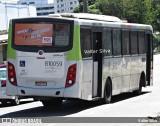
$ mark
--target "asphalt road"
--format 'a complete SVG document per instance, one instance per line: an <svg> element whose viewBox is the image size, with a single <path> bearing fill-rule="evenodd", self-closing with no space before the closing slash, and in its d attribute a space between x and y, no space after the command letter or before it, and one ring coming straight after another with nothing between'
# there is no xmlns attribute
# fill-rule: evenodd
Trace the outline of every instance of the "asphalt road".
<svg viewBox="0 0 160 126"><path fill-rule="evenodd" d="M42 103L38 101L36 102L35 102L31 99L26 100L22 101L20 105L16 106L12 106L8 104L7 106L2 106L0 103L0 117L3 118L42 118L48 120L53 121L55 117L108 117L149 117L158 118L160 115L160 55L155 55L154 58L154 86L145 88L143 88L143 94L139 96L135 96L135 95L131 93L127 93L116 96L113 97L111 104L103 105L99 104L99 102L95 102L73 101L64 101L62 105L62 108L58 110L48 110L43 107ZM147 123L143 122L145 123L133 124L111 124L115 126L119 125L126 126L130 125L147 126L160 126L160 124L156 123ZM48 124L50 123L46 124L49 126L58 125L64 125L64 123L62 124ZM66 121L74 120L77 118L67 118L69 119L63 118L67 120ZM72 126L74 124L67 124L64 126L68 125ZM103 123L99 124L103 126ZM40 126L43 124L37 124ZM94 125L96 125L95 122ZM77 124L80 125L82 124Z"/></svg>

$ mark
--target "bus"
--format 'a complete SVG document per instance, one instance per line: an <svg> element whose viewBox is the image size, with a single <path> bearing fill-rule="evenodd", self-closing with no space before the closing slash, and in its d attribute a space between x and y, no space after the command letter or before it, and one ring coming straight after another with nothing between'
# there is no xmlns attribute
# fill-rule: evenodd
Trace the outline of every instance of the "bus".
<svg viewBox="0 0 160 126"><path fill-rule="evenodd" d="M39 17L16 19L11 19L9 27L9 35L7 55L8 65L7 94L16 96L36 98L40 100L45 107L56 107L61 105L63 100L78 99L90 101L96 100L100 100L104 103L110 103L112 96L127 92L133 92L140 94L142 90L142 87L153 85L153 50L152 35L153 31L152 26L143 24L125 23L118 18L113 16L100 15L80 13L63 13L61 14L53 14L46 17Z"/></svg>

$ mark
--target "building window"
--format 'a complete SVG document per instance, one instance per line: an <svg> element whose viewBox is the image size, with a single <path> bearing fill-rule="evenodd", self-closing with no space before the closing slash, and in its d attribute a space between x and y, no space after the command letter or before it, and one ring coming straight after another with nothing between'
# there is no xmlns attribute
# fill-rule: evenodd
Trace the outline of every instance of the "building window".
<svg viewBox="0 0 160 126"><path fill-rule="evenodd" d="M37 16L44 15L41 13L37 13Z"/></svg>
<svg viewBox="0 0 160 126"><path fill-rule="evenodd" d="M116 56L121 55L121 31L118 29L113 29L113 33L112 31L113 37L113 55Z"/></svg>
<svg viewBox="0 0 160 126"><path fill-rule="evenodd" d="M24 3L20 3L23 5L27 4L25 1Z"/></svg>
<svg viewBox="0 0 160 126"><path fill-rule="evenodd" d="M50 14L54 14L54 12L50 12Z"/></svg>
<svg viewBox="0 0 160 126"><path fill-rule="evenodd" d="M106 56L111 56L112 54L112 38L111 29L107 28L103 30L103 49L105 49L105 53L103 54Z"/></svg>
<svg viewBox="0 0 160 126"><path fill-rule="evenodd" d="M129 30L122 30L122 49L123 53L122 51L123 55L128 55L131 53L129 52L130 48L129 35Z"/></svg>
<svg viewBox="0 0 160 126"><path fill-rule="evenodd" d="M54 9L54 7L50 7L49 9Z"/></svg>
<svg viewBox="0 0 160 126"><path fill-rule="evenodd" d="M36 8L36 10L41 10L41 8Z"/></svg>
<svg viewBox="0 0 160 126"><path fill-rule="evenodd" d="M70 7L70 10L73 10L73 7Z"/></svg>
<svg viewBox="0 0 160 126"><path fill-rule="evenodd" d="M70 2L70 5L74 4L72 3L74 2Z"/></svg>
<svg viewBox="0 0 160 126"><path fill-rule="evenodd" d="M90 51L92 49L91 34L91 30L86 28L81 28L80 34L81 33L80 37L81 43L81 47L82 57L85 58L92 57L92 53L85 53L85 51Z"/></svg>
<svg viewBox="0 0 160 126"><path fill-rule="evenodd" d="M29 4L35 4L35 2L29 2Z"/></svg>
<svg viewBox="0 0 160 126"><path fill-rule="evenodd" d="M50 13L47 12L43 13L43 15L50 15L48 14Z"/></svg>
<svg viewBox="0 0 160 126"><path fill-rule="evenodd" d="M137 39L137 31L131 31L130 36L131 34L131 54L137 54L138 52Z"/></svg>

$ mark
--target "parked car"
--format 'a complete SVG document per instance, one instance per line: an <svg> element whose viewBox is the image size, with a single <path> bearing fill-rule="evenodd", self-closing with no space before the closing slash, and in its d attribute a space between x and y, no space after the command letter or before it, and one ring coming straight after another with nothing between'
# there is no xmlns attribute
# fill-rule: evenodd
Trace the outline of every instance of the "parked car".
<svg viewBox="0 0 160 126"><path fill-rule="evenodd" d="M20 102L19 98L16 96L8 96L6 93L6 78L7 74L6 65L4 64L0 64L0 102L3 104L7 104L9 102L13 104L14 105L18 105Z"/></svg>

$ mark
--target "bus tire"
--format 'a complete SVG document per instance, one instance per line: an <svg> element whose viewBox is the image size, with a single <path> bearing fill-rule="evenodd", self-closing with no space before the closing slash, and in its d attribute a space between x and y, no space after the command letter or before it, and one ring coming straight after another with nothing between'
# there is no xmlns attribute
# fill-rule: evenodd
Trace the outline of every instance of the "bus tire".
<svg viewBox="0 0 160 126"><path fill-rule="evenodd" d="M111 102L112 92L112 84L110 80L108 79L107 79L104 90L104 94L103 103L108 104Z"/></svg>
<svg viewBox="0 0 160 126"><path fill-rule="evenodd" d="M139 95L141 95L142 91L142 87L145 86L145 76L146 75L142 74L141 75L139 83L139 87L138 90L134 91L134 94Z"/></svg>
<svg viewBox="0 0 160 126"><path fill-rule="evenodd" d="M60 99L54 99L50 100L43 100L41 101L44 107L50 109L56 109L61 108L62 102L62 100Z"/></svg>
<svg viewBox="0 0 160 126"><path fill-rule="evenodd" d="M2 101L1 104L3 105L7 105L7 101Z"/></svg>
<svg viewBox="0 0 160 126"><path fill-rule="evenodd" d="M19 105L20 104L20 100L18 96L15 96L15 99L11 101L11 104L14 105Z"/></svg>

